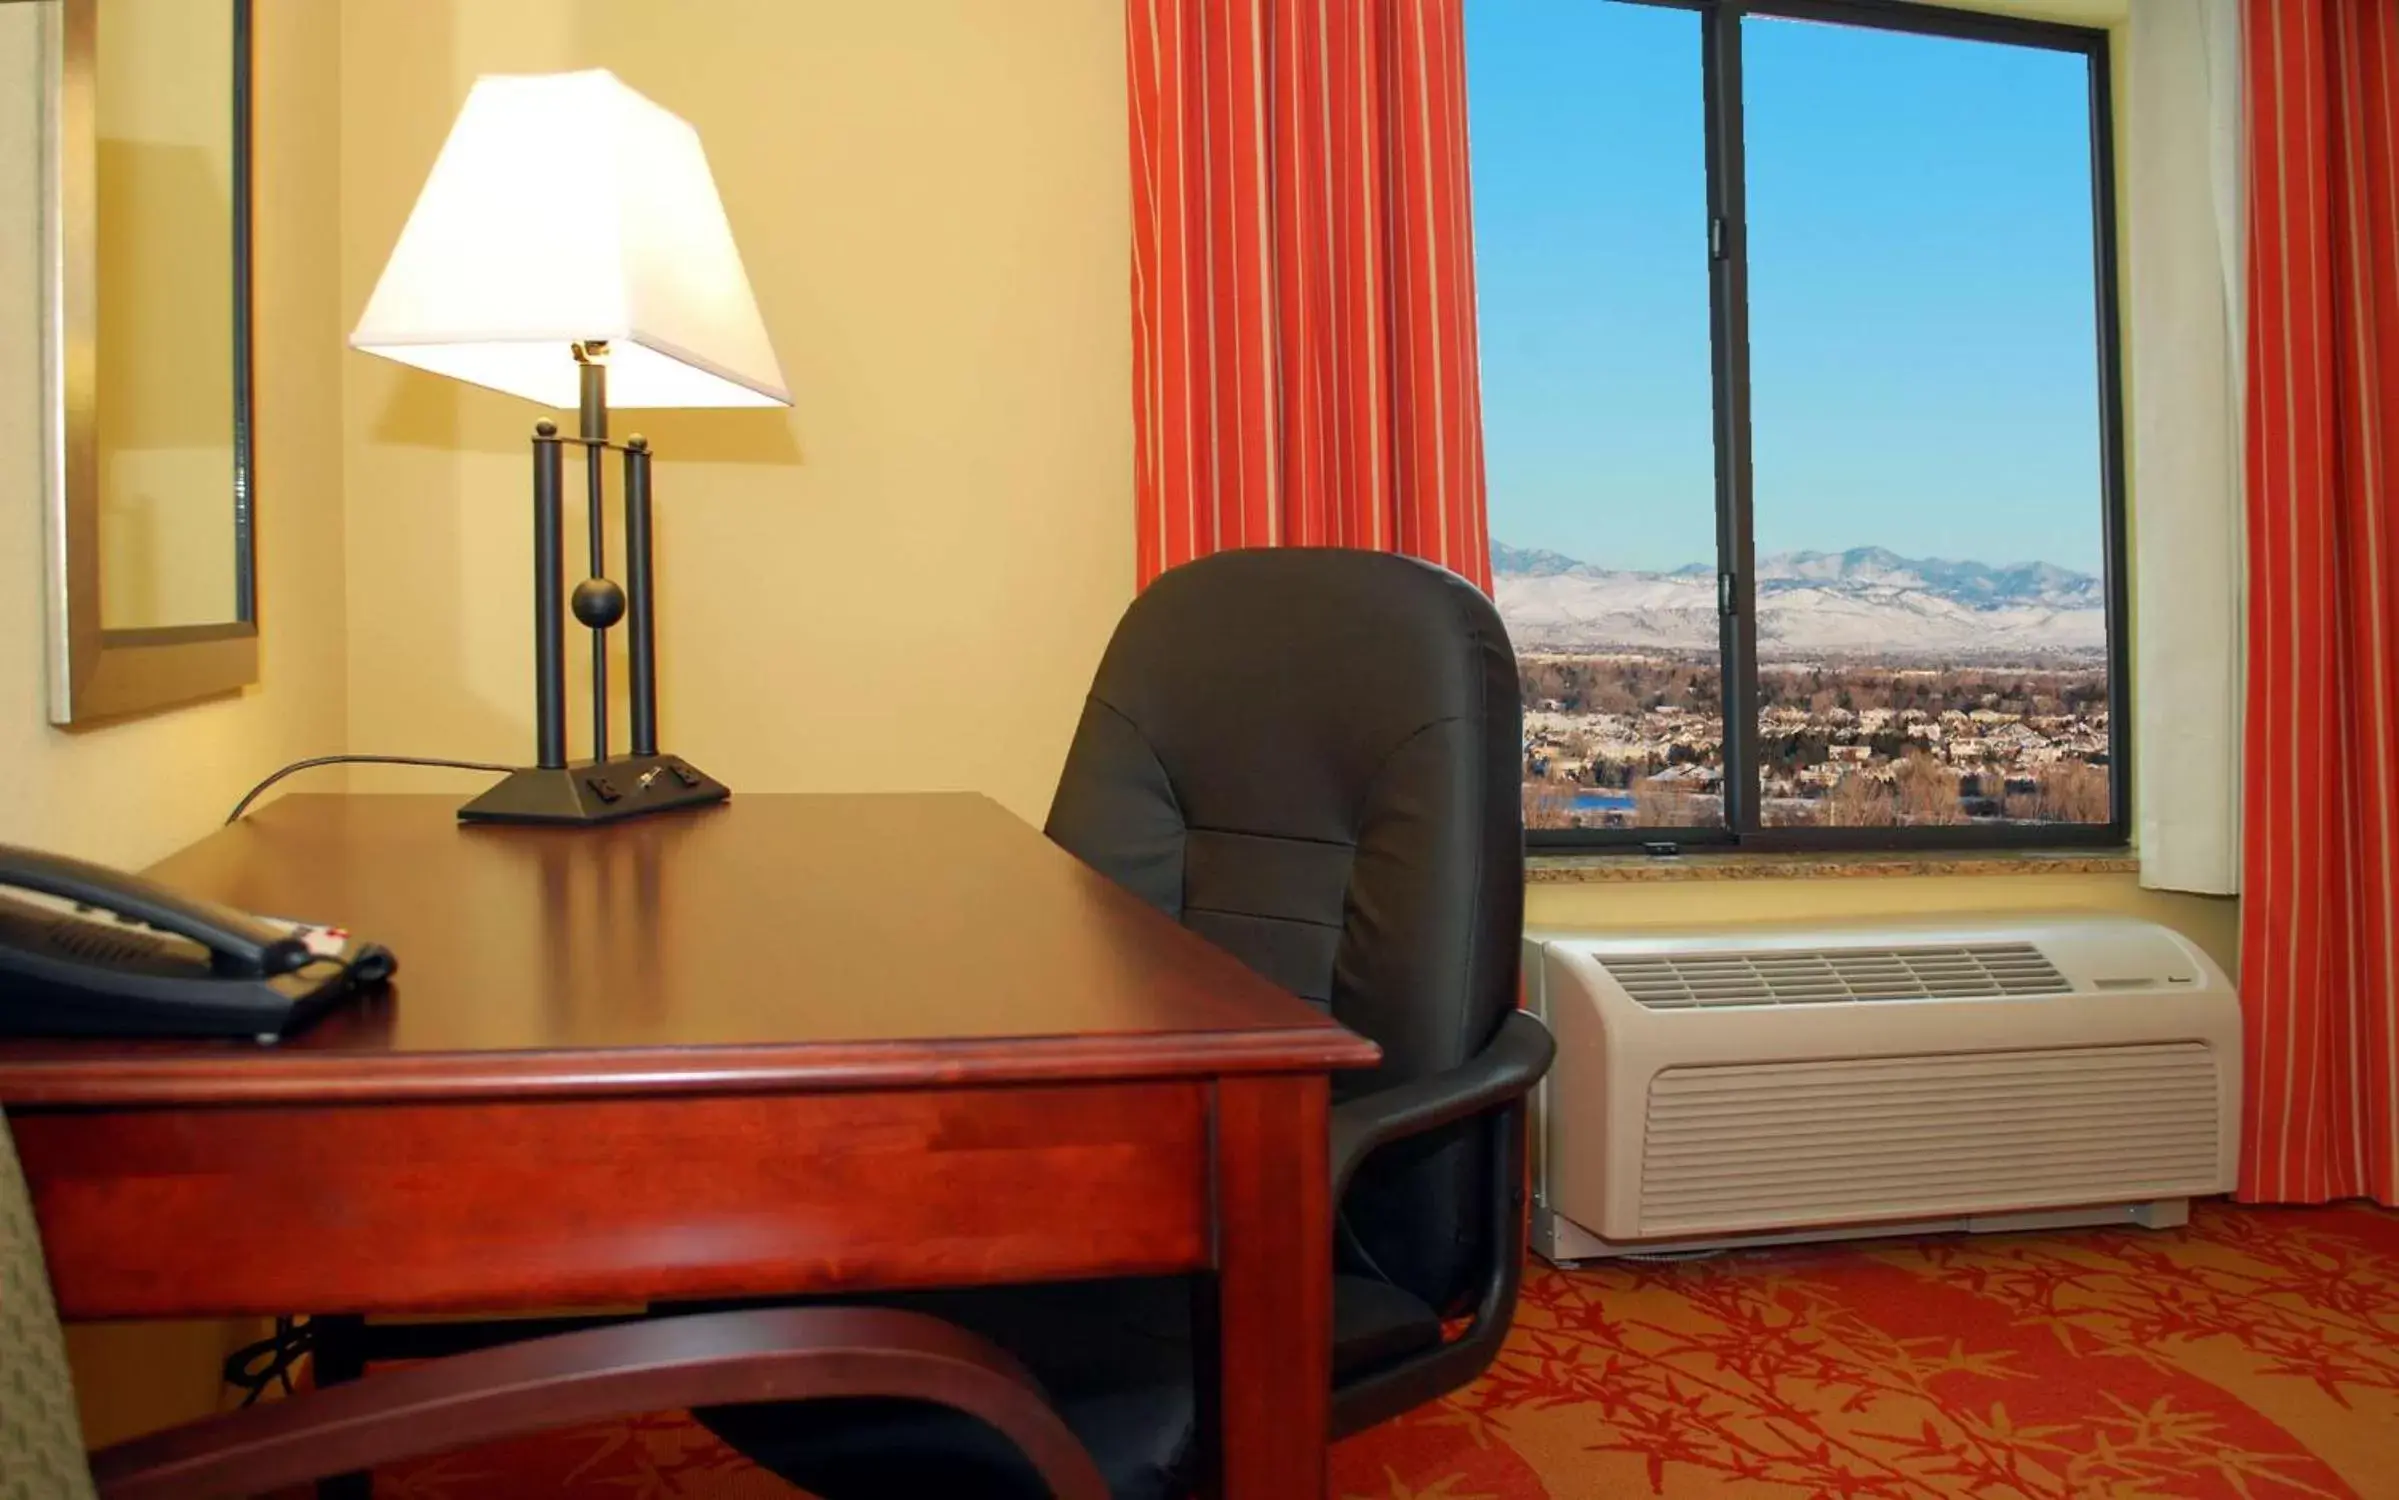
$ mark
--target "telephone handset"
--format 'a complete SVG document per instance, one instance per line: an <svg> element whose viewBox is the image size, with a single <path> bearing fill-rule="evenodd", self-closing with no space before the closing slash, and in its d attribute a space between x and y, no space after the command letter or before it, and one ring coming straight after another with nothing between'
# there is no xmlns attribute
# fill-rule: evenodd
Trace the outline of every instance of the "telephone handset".
<svg viewBox="0 0 2399 1500"><path fill-rule="evenodd" d="M386 979L396 966L389 951L336 929L261 918L174 892L148 879L58 855L0 844L0 963L0 1035L249 1036L273 1042L353 992Z"/></svg>

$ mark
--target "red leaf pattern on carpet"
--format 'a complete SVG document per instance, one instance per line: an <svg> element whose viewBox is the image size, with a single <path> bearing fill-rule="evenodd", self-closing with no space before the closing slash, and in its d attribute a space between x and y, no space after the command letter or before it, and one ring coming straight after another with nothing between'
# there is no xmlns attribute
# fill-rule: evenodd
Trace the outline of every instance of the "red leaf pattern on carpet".
<svg viewBox="0 0 2399 1500"><path fill-rule="evenodd" d="M1760 1500L2080 1500L2084 1497L2269 1500L2327 1497L2399 1500L2399 1214L2363 1207L2263 1211L2205 1204L2185 1229L1949 1238L1751 1252L1677 1263L1619 1263L1567 1272L1537 1266L1528 1274L1516 1330L1492 1371L1464 1392L1336 1447L1333 1492L1343 1500L1593 1500L1613 1496L1756 1497ZM679 1413L588 1427L396 1467L377 1477L381 1500L483 1500L532 1495L649 1500L789 1500L796 1492L752 1468Z"/></svg>

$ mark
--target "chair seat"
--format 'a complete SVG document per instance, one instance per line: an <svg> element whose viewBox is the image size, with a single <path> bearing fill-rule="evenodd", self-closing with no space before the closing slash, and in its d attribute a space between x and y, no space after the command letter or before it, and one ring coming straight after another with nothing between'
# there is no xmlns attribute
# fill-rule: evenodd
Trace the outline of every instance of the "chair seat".
<svg viewBox="0 0 2399 1500"><path fill-rule="evenodd" d="M1061 1415L1093 1456L1118 1500L1165 1500L1183 1494L1196 1434L1189 1283L1180 1277L878 1296L873 1302L934 1313L985 1335L1017 1355L1039 1377ZM797 1405L717 1408L695 1414L718 1436L761 1466L827 1500L922 1494L1011 1500L1047 1495L1029 1467L997 1433L961 1413L913 1403L838 1399ZM1439 1344L1442 1326L1431 1308L1401 1289L1364 1277L1334 1278L1334 1374L1343 1381Z"/></svg>

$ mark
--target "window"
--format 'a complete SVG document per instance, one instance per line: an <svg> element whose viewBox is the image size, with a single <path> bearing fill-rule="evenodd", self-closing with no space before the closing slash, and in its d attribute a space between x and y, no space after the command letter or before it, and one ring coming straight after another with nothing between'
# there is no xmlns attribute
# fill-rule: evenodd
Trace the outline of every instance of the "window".
<svg viewBox="0 0 2399 1500"><path fill-rule="evenodd" d="M1792 847L2121 842L2124 836L2123 552L2106 33L1883 0L1480 0L1466 8L1477 265L1494 578L1522 669L1526 822L1536 844L1729 843Z"/></svg>

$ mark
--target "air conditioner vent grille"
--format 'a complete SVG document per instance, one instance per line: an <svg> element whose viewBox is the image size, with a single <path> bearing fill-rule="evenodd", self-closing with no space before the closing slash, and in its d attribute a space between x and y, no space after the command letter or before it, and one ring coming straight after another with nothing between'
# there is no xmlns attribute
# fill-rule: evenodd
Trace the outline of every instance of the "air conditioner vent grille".
<svg viewBox="0 0 2399 1500"><path fill-rule="evenodd" d="M2186 1196L2219 1190L2221 1076L2209 1046L2188 1042L1971 1054L1670 1067L1651 1080L1641 1151L1640 1234L1652 1237Z"/></svg>
<svg viewBox="0 0 2399 1500"><path fill-rule="evenodd" d="M2072 994L2072 985L2033 943L2019 942L1969 945L1814 949L1764 952L1693 952L1608 956L1601 964L1637 1004L1656 1011L1779 1005L1849 1004L1899 1000L2033 997Z"/></svg>

